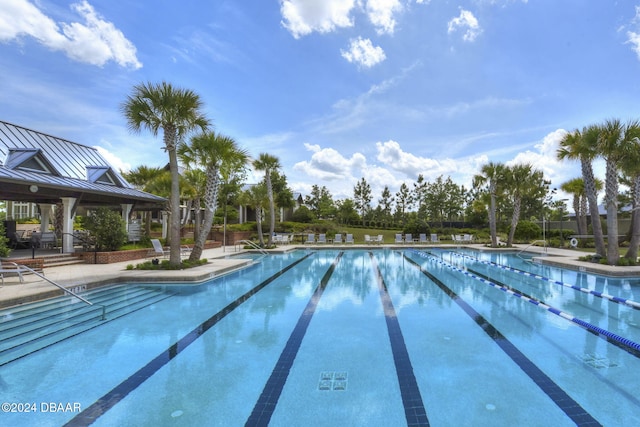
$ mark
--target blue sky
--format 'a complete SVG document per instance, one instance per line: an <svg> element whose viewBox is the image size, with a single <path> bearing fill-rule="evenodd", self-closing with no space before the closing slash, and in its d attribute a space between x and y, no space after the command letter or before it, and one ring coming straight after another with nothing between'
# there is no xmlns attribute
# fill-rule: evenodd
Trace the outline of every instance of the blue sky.
<svg viewBox="0 0 640 427"><path fill-rule="evenodd" d="M307 195L313 184L327 187L336 198L352 197L354 184L363 176L371 184L376 201L386 184L394 194L403 182L413 183L421 173L430 181L443 174L466 186L485 162L530 162L542 169L555 187L579 175L579 165L555 160L558 141L568 131L611 118L640 119L640 1L534 0L219 0L215 1L1 0L0 5L0 119L99 148L115 167L126 170L141 165L160 166L168 162L160 139L148 134L130 135L119 107L136 83L166 81L199 93L217 132L231 136L254 157L265 151L278 157L292 189Z"/></svg>

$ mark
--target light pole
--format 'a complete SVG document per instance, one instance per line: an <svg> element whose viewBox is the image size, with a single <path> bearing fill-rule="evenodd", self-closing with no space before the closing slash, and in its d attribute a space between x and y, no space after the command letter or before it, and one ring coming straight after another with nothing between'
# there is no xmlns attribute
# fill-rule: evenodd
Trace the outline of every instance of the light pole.
<svg viewBox="0 0 640 427"><path fill-rule="evenodd" d="M565 202L569 200L567 199L561 199L559 204L560 216L560 230L561 248L564 248L563 222L564 214Z"/></svg>

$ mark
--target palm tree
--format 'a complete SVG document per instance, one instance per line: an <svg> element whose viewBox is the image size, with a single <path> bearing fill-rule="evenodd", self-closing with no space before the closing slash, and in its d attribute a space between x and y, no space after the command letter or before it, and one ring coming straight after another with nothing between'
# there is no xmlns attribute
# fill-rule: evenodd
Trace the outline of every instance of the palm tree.
<svg viewBox="0 0 640 427"><path fill-rule="evenodd" d="M280 168L279 158L265 153L261 153L258 159L253 161L253 165L256 170L263 171L265 172L265 179L267 194L269 200L270 218L270 229L267 246L271 246L274 232L275 230L275 207L271 177L271 172Z"/></svg>
<svg viewBox="0 0 640 427"><path fill-rule="evenodd" d="M170 264L175 266L180 264L180 196L178 163L176 150L183 141L186 135L198 128L205 131L209 125L209 121L201 111L203 106L199 96L193 91L174 87L171 83L163 82L159 84L145 83L134 86L133 90L121 107L129 128L133 132L138 133L145 128L155 136L162 130L164 147L169 156L169 167L171 175L171 190L170 197L171 215L170 238Z"/></svg>
<svg viewBox="0 0 640 427"><path fill-rule="evenodd" d="M582 132L576 129L571 133L567 133L564 138L560 141L560 147L557 152L558 159L580 160L582 175L584 182L585 194L588 202L594 237L596 254L603 257L606 252L604 241L604 237L598 208L596 180L594 174L592 164L597 155L597 148L599 129L595 126L584 127Z"/></svg>
<svg viewBox="0 0 640 427"><path fill-rule="evenodd" d="M633 260L637 260L640 241L640 127L637 122L630 122L625 129L625 138L628 142L629 148L626 155L622 161L620 167L626 178L630 188L632 196L632 215L629 247L624 257Z"/></svg>
<svg viewBox="0 0 640 427"><path fill-rule="evenodd" d="M607 213L607 228L608 234L607 263L610 265L616 265L619 258L618 225L617 214L618 216L618 194L619 190L618 173L618 164L623 161L633 150L637 150L637 146L632 141L634 130L640 126L637 122L630 122L623 125L619 119L610 119L600 126L600 132L598 140L598 146L600 153L604 158L606 163L605 188L605 202ZM635 136L637 139L637 131L635 131Z"/></svg>
<svg viewBox="0 0 640 427"><path fill-rule="evenodd" d="M178 154L182 161L191 166L199 166L205 168L206 180L204 195L204 204L205 208L204 219L201 233L197 234L194 246L189 259L193 261L200 259L208 235L213 224L214 214L217 207L221 170L226 163L228 167L243 168L249 159L246 151L238 147L236 141L231 137L211 132L207 132L193 137L190 145L183 145L178 149Z"/></svg>
<svg viewBox="0 0 640 427"><path fill-rule="evenodd" d="M477 188L482 186L488 183L488 192L490 197L489 216L489 222L491 238L491 242L492 247L498 247L497 236L496 211L496 199L499 188L498 183L504 178L505 166L500 163L490 162L482 166L481 173L473 177L473 186Z"/></svg>
<svg viewBox="0 0 640 427"><path fill-rule="evenodd" d="M539 183L543 180L543 174L540 170L535 170L531 164L518 164L505 169L506 186L512 197L513 207L513 211L510 230L508 236L507 245L510 246L513 244L514 235L519 221L522 202L523 197L532 192L539 187Z"/></svg>
<svg viewBox="0 0 640 427"><path fill-rule="evenodd" d="M166 171L158 167L150 167L142 165L130 171L123 173L124 178L130 183L140 190L151 193L150 189L153 184L153 182L166 172ZM149 237L151 229L151 212L147 210L145 217L145 235Z"/></svg>
<svg viewBox="0 0 640 427"><path fill-rule="evenodd" d="M260 246L264 247L264 241L262 229L262 212L264 204L268 199L266 186L263 182L258 184L253 185L241 194L240 199L241 204L254 208L256 216L256 223Z"/></svg>
<svg viewBox="0 0 640 427"><path fill-rule="evenodd" d="M576 216L577 232L578 235L587 235L586 218L586 200L584 188L584 180L581 178L574 178L563 183L560 187L562 191L572 195L572 205Z"/></svg>

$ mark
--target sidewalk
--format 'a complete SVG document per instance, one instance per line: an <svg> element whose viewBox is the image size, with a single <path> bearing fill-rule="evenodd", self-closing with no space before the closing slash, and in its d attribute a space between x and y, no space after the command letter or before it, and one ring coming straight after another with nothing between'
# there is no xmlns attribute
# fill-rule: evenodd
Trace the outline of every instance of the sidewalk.
<svg viewBox="0 0 640 427"><path fill-rule="evenodd" d="M130 261L108 264L78 264L47 268L44 273L46 278L72 291L82 291L107 284L130 283L134 282L159 283L200 282L208 279L248 265L252 262L246 258L237 257L229 258L231 256L240 254L244 251L234 251L234 247L204 249L202 257L209 261L206 265L185 270L126 270L127 265L140 263L145 260ZM0 286L0 308L6 307L62 295L63 291L35 274L23 274L24 283L20 283L18 275L4 276L4 286Z"/></svg>

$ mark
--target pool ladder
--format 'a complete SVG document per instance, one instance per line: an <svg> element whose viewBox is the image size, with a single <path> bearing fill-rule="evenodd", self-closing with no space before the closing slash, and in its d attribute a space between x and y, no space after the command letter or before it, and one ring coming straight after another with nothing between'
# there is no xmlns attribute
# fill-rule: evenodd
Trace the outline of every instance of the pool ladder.
<svg viewBox="0 0 640 427"><path fill-rule="evenodd" d="M240 243L242 243L258 251L264 255L268 255L270 253L269 252L254 242L249 240L241 240Z"/></svg>

